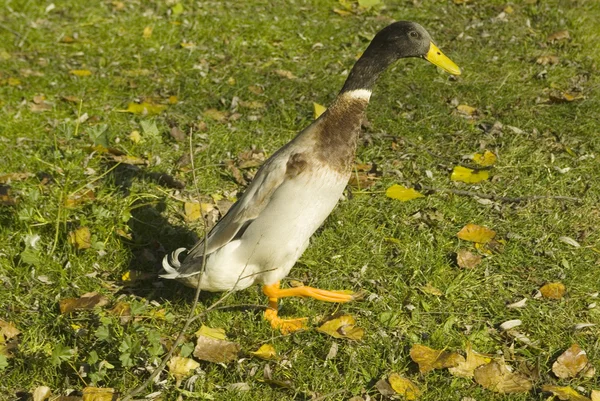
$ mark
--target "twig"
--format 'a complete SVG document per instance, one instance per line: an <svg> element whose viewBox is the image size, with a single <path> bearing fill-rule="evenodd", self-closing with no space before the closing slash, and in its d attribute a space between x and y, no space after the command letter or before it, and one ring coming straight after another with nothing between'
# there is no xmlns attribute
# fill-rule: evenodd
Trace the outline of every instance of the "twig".
<svg viewBox="0 0 600 401"><path fill-rule="evenodd" d="M417 186L428 191L437 192L452 193L458 195L476 197L502 202L511 203L518 203L531 200L549 199L578 202L582 202L582 199L574 197L550 195L529 195L518 197L508 197L471 191L445 188L436 188L423 185L419 185Z"/></svg>

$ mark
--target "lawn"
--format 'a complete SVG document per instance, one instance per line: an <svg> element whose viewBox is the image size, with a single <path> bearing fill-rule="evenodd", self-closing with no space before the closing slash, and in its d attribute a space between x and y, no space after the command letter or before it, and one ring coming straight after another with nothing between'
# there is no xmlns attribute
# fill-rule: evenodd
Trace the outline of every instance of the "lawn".
<svg viewBox="0 0 600 401"><path fill-rule="evenodd" d="M84 387L113 388L122 395L143 382L172 347L190 312L195 290L158 278L162 256L178 247L191 245L204 234L203 212L210 226L240 196L259 164L314 119L314 102L326 106L335 98L353 64L377 31L397 19L415 20L429 30L440 49L464 70L455 78L419 59L400 60L381 77L374 91L356 158L356 178L292 271L292 279L320 288L365 291L365 299L342 305L295 298L283 301L282 315L310 317L310 329L284 337L261 318L266 299L258 287L227 295L215 309L193 320L175 354L190 358L200 326L223 329L229 340L241 346L239 357L228 363L199 362L199 366L179 381L165 369L138 397L229 400L389 400L381 384L395 372L419 386L422 400L545 400L551 395L542 385L570 386L586 397L600 388L595 372L560 379L551 369L558 356L575 343L587 352L590 364L600 369L600 306L596 306L600 283L600 134L599 130L600 2L581 0L464 1L460 0L382 1L367 9L352 1L137 1L60 1L2 0L0 19L0 317L0 399L26 399L37 386L48 386L54 396L79 395ZM422 374L409 353L418 344L464 355L467 345L506 363L532 383L532 389L505 395L439 368ZM466 184L449 179L456 165L476 166L471 155L488 150L497 156L486 180ZM352 315L365 333L361 340L336 339L315 329L335 314ZM456 235L469 222L495 230L493 244L476 245ZM415 188L426 196L404 202L386 197L386 189L395 184ZM552 300L538 292L546 283L562 283L567 291ZM202 293L196 310L199 314L221 299L223 294ZM267 361L249 354L265 344L273 345L279 357ZM467 250L482 260L472 267L459 266L455 255ZM65 310L85 293L96 293L86 310ZM502 322L518 319L523 324L511 330L501 330ZM524 307L506 307L525 298Z"/></svg>

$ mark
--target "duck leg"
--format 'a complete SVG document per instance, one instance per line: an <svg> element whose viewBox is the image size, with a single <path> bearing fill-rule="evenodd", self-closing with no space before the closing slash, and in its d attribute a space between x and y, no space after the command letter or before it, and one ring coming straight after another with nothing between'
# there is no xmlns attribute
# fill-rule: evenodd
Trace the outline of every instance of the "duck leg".
<svg viewBox="0 0 600 401"><path fill-rule="evenodd" d="M322 301L343 303L351 301L357 298L357 294L345 291L332 291L319 289L307 286L302 286L285 289L280 289L280 281L270 285L264 285L262 289L264 294L269 298L269 308L265 312L265 319L270 322L271 326L275 329L279 329L284 334L288 334L306 327L307 318L285 319L278 317L278 298L297 296L298 297L310 297Z"/></svg>

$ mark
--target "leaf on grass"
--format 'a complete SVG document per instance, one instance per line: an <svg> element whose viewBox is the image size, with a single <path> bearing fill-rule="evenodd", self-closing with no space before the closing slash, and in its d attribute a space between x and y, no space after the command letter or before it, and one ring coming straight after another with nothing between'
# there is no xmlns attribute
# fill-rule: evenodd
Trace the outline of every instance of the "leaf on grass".
<svg viewBox="0 0 600 401"><path fill-rule="evenodd" d="M431 283L428 283L424 286L419 287L420 290L425 293L428 294L436 296L442 296L443 294L443 292L437 288L431 285Z"/></svg>
<svg viewBox="0 0 600 401"><path fill-rule="evenodd" d="M292 80L297 78L291 71L279 69L274 70L274 71L278 76Z"/></svg>
<svg viewBox="0 0 600 401"><path fill-rule="evenodd" d="M176 3L171 9L173 15L179 15L183 13L184 12L184 8L182 4L183 3Z"/></svg>
<svg viewBox="0 0 600 401"><path fill-rule="evenodd" d="M219 340L224 340L226 339L226 335L224 329L220 328L211 328L207 326L203 325L202 325L200 329L196 332L196 336L203 336Z"/></svg>
<svg viewBox="0 0 600 401"><path fill-rule="evenodd" d="M143 37L144 39L148 39L152 36L153 28L152 26L146 26L143 31Z"/></svg>
<svg viewBox="0 0 600 401"><path fill-rule="evenodd" d="M457 234L457 238L467 241L479 243L488 243L495 237L496 233L495 231L483 226L480 226L475 224L469 223L462 228Z"/></svg>
<svg viewBox="0 0 600 401"><path fill-rule="evenodd" d="M561 299L565 295L566 291L565 285L559 282L552 283L548 283L544 285L539 289L541 293L544 298L553 299Z"/></svg>
<svg viewBox="0 0 600 401"><path fill-rule="evenodd" d="M577 344L574 344L556 359L552 367L552 372L559 378L565 379L577 376L588 364L588 358L585 351Z"/></svg>
<svg viewBox="0 0 600 401"><path fill-rule="evenodd" d="M17 199L12 196L11 193L11 189L10 185L0 184L0 205L11 206L15 206L17 203Z"/></svg>
<svg viewBox="0 0 600 401"><path fill-rule="evenodd" d="M156 274L152 273L145 272L137 270L128 270L122 275L121 280L125 282L133 282L146 280L157 277L156 276Z"/></svg>
<svg viewBox="0 0 600 401"><path fill-rule="evenodd" d="M83 249L87 249L91 247L91 235L90 231L88 227L82 227L70 232L68 236L68 242L72 245L77 249L81 250Z"/></svg>
<svg viewBox="0 0 600 401"><path fill-rule="evenodd" d="M205 109L203 113L204 117L206 117L210 119L218 122L222 122L226 121L227 117L227 113L213 108L209 108L211 109Z"/></svg>
<svg viewBox="0 0 600 401"><path fill-rule="evenodd" d="M81 204L85 202L95 200L95 192L91 189L86 189L76 193L70 194L65 200L65 207L72 208Z"/></svg>
<svg viewBox="0 0 600 401"><path fill-rule="evenodd" d="M213 210L214 210L214 205L209 203L204 203L186 202L184 206L185 218L187 222L192 222L200 219L202 215L205 215Z"/></svg>
<svg viewBox="0 0 600 401"><path fill-rule="evenodd" d="M313 102L314 118L315 119L316 119L324 113L327 109L327 108L317 103Z"/></svg>
<svg viewBox="0 0 600 401"><path fill-rule="evenodd" d="M375 387L382 395L387 397L394 396L397 394L396 392L391 386L388 380L387 380L383 378L376 382Z"/></svg>
<svg viewBox="0 0 600 401"><path fill-rule="evenodd" d="M50 387L46 386L37 386L33 392L33 401L43 401L47 399L51 396L51 391Z"/></svg>
<svg viewBox="0 0 600 401"><path fill-rule="evenodd" d="M170 130L170 134L173 139L178 142L182 142L186 140L187 136L186 133L176 126L173 126Z"/></svg>
<svg viewBox="0 0 600 401"><path fill-rule="evenodd" d="M457 106L456 105L456 110L461 114L467 116L472 116L476 114L478 110L474 107L468 105L462 104Z"/></svg>
<svg viewBox="0 0 600 401"><path fill-rule="evenodd" d="M555 65L559 63L559 59L557 56L553 55L542 55L536 59L536 63L544 66L547 65Z"/></svg>
<svg viewBox="0 0 600 401"><path fill-rule="evenodd" d="M13 77L9 77L6 82L10 86L18 86L22 83L21 82L18 78Z"/></svg>
<svg viewBox="0 0 600 401"><path fill-rule="evenodd" d="M419 365L419 371L422 373L426 373L434 369L451 368L465 362L465 358L456 353L442 350L436 350L420 344L414 344L410 351L410 356L413 361Z"/></svg>
<svg viewBox="0 0 600 401"><path fill-rule="evenodd" d="M34 176L34 174L30 173L8 173L6 174L0 174L0 184L6 184L15 181L22 181Z"/></svg>
<svg viewBox="0 0 600 401"><path fill-rule="evenodd" d="M3 336L4 340L9 340L15 337L21 333L13 324L0 319L0 336ZM2 338L0 338L0 342L2 342Z"/></svg>
<svg viewBox="0 0 600 401"><path fill-rule="evenodd" d="M215 363L225 363L236 359L241 348L239 344L225 340L203 335L199 335L197 341L193 354L197 359Z"/></svg>
<svg viewBox="0 0 600 401"><path fill-rule="evenodd" d="M125 110L117 110L120 112L124 112L133 114L144 115L156 115L162 113L166 109L165 105L156 104L146 101L140 103L130 102Z"/></svg>
<svg viewBox="0 0 600 401"><path fill-rule="evenodd" d="M277 353L275 349L272 345L268 344L263 344L257 351L251 352L250 353L255 356L262 359L266 360L270 360L277 359Z"/></svg>
<svg viewBox="0 0 600 401"><path fill-rule="evenodd" d="M353 15L353 13L349 11L337 8L333 8L333 12L341 16L345 17Z"/></svg>
<svg viewBox="0 0 600 401"><path fill-rule="evenodd" d="M136 156L126 155L118 155L120 156L110 154L106 156L113 161L117 163L125 164L130 165L148 165L149 161L145 159Z"/></svg>
<svg viewBox="0 0 600 401"><path fill-rule="evenodd" d="M128 136L131 141L137 144L141 142L142 140L142 138L140 133L138 130L134 130Z"/></svg>
<svg viewBox="0 0 600 401"><path fill-rule="evenodd" d="M570 237L564 236L562 236L558 238L559 240L560 241L564 243L572 246L576 248L580 248L581 246L577 241Z"/></svg>
<svg viewBox="0 0 600 401"><path fill-rule="evenodd" d="M547 392L551 392L561 400L566 401L592 401L591 399L580 394L572 388L567 386L564 387L551 385L542 385L542 391Z"/></svg>
<svg viewBox="0 0 600 401"><path fill-rule="evenodd" d="M470 343L467 343L466 348L466 360L460 363L456 366L448 369L453 376L467 378L473 378L475 369L492 361L492 359L488 356L474 352Z"/></svg>
<svg viewBox="0 0 600 401"><path fill-rule="evenodd" d="M473 162L481 166L492 166L497 161L497 157L496 156L493 152L487 150L482 153L475 153L473 156Z"/></svg>
<svg viewBox="0 0 600 401"><path fill-rule="evenodd" d="M418 386L411 381L407 378L403 377L396 373L389 374L388 380L391 387L396 393L404 397L404 399L411 401L416 400L420 396L421 392Z"/></svg>
<svg viewBox="0 0 600 401"><path fill-rule="evenodd" d="M386 196L390 198L395 199L402 201L407 201L422 197L424 197L424 195L420 193L413 188L407 188L398 184L394 184L386 190Z"/></svg>
<svg viewBox="0 0 600 401"><path fill-rule="evenodd" d="M549 94L549 103L567 103L572 102L577 100L581 100L585 98L585 96L579 93L573 92L558 92L554 91Z"/></svg>
<svg viewBox="0 0 600 401"><path fill-rule="evenodd" d="M85 77L93 75L91 74L93 73L89 70L83 69L78 69L74 70L70 70L69 72L72 76L73 75L80 77Z"/></svg>
<svg viewBox="0 0 600 401"><path fill-rule="evenodd" d="M327 334L335 338L345 338L353 340L360 340L364 335L364 329L361 328L355 325L356 323L355 319L350 315L343 315L341 316L330 320L321 325L317 330L322 333Z"/></svg>
<svg viewBox="0 0 600 401"><path fill-rule="evenodd" d="M600 390L592 390L591 393L591 401L600 401Z"/></svg>
<svg viewBox="0 0 600 401"><path fill-rule="evenodd" d="M197 368L201 365L191 358L187 358L178 356L174 356L169 360L168 365L169 370L172 375L179 381L188 376Z"/></svg>
<svg viewBox="0 0 600 401"><path fill-rule="evenodd" d="M85 387L82 391L83 395L83 401L117 401L118 397L118 393L112 388Z"/></svg>
<svg viewBox="0 0 600 401"><path fill-rule="evenodd" d="M530 391L533 386L532 383L528 377L520 373L513 373L508 366L502 362L496 361L491 362L491 363L481 366L474 371L474 377L476 382L485 388L492 391L500 393L520 393Z"/></svg>
<svg viewBox="0 0 600 401"><path fill-rule="evenodd" d="M129 322L132 318L131 311L131 307L129 303L124 301L120 301L115 304L113 308L108 311L118 317L119 317L120 323L123 325Z"/></svg>
<svg viewBox="0 0 600 401"><path fill-rule="evenodd" d="M96 292L90 292L85 294L84 294L79 298L66 298L59 301L59 305L61 314L66 314L72 312L76 310L87 310L92 309L96 307L100 307L104 306L108 303L108 299L104 296Z"/></svg>
<svg viewBox="0 0 600 401"><path fill-rule="evenodd" d="M555 42L570 39L570 35L568 31L566 30L560 30L549 35L547 39L550 42Z"/></svg>
<svg viewBox="0 0 600 401"><path fill-rule="evenodd" d="M460 268L467 269L472 269L478 266L482 261L482 257L473 253L466 249L460 249L457 253L457 263Z"/></svg>
<svg viewBox="0 0 600 401"><path fill-rule="evenodd" d="M489 170L481 170L477 171L466 167L460 166L455 166L452 173L450 178L452 181L456 181L468 183L476 183L489 179Z"/></svg>

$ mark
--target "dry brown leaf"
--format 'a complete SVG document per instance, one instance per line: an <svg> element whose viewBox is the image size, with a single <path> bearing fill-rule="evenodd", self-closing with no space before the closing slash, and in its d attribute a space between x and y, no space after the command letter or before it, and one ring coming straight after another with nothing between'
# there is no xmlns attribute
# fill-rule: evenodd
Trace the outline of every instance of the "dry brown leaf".
<svg viewBox="0 0 600 401"><path fill-rule="evenodd" d="M5 174L0 174L0 184L5 184L10 183L14 181L22 181L34 176L34 174L30 173L9 173Z"/></svg>
<svg viewBox="0 0 600 401"><path fill-rule="evenodd" d="M412 401L416 400L421 394L419 387L407 378L403 377L396 373L392 373L388 378L389 383L391 387L394 391L402 396L407 400Z"/></svg>
<svg viewBox="0 0 600 401"><path fill-rule="evenodd" d="M170 134L173 139L178 142L182 142L186 140L188 138L187 137L186 133L182 131L179 127L175 126L173 126L170 130Z"/></svg>
<svg viewBox="0 0 600 401"><path fill-rule="evenodd" d="M236 359L241 348L239 344L225 340L208 337L204 335L199 335L197 341L193 354L197 359L215 363L225 363Z"/></svg>
<svg viewBox="0 0 600 401"><path fill-rule="evenodd" d="M541 56L536 59L536 63L544 66L547 65L555 65L559 63L559 59L557 56L553 55L544 55L542 56Z"/></svg>
<svg viewBox="0 0 600 401"><path fill-rule="evenodd" d="M17 203L17 199L12 196L11 193L11 189L10 185L0 184L0 205L11 206L15 206Z"/></svg>
<svg viewBox="0 0 600 401"><path fill-rule="evenodd" d="M547 40L550 42L562 41L563 40L570 39L570 35L568 31L566 30L563 30L555 32L554 33L548 36Z"/></svg>
<svg viewBox="0 0 600 401"><path fill-rule="evenodd" d="M592 390L591 393L591 401L600 401L600 390Z"/></svg>
<svg viewBox="0 0 600 401"><path fill-rule="evenodd" d="M467 343L466 348L466 360L454 367L449 368L449 372L454 376L468 378L472 378L474 375L474 370L480 366L484 365L491 362L491 357L481 354L474 352L470 343Z"/></svg>
<svg viewBox="0 0 600 401"><path fill-rule="evenodd" d="M104 306L108 303L108 299L104 296L96 292L90 292L85 294L84 294L79 298L66 298L59 301L59 305L61 314L66 314L72 312L76 310L87 310L92 309L96 307L100 307Z"/></svg>
<svg viewBox="0 0 600 401"><path fill-rule="evenodd" d="M68 238L69 243L73 245L77 249L81 250L83 249L87 249L91 247L91 233L88 227L81 227L69 233Z"/></svg>
<svg viewBox="0 0 600 401"><path fill-rule="evenodd" d="M376 382L375 387L382 395L387 397L396 395L396 393L387 380L383 378Z"/></svg>
<svg viewBox="0 0 600 401"><path fill-rule="evenodd" d="M353 340L359 340L363 337L364 333L363 329L355 325L356 323L355 319L349 315L343 315L341 316L330 320L321 325L317 330L318 331L329 335L335 338L345 338Z"/></svg>
<svg viewBox="0 0 600 401"><path fill-rule="evenodd" d="M468 183L476 183L489 179L489 170L474 170L466 167L460 166L455 166L451 174L450 180Z"/></svg>
<svg viewBox="0 0 600 401"><path fill-rule="evenodd" d="M466 249L460 249L457 253L457 263L460 268L467 269L472 269L478 266L482 261L482 257L473 253Z"/></svg>
<svg viewBox="0 0 600 401"><path fill-rule="evenodd" d="M442 296L443 294L443 292L437 288L431 285L431 283L428 283L424 286L419 287L420 290L425 293L428 294L436 296Z"/></svg>
<svg viewBox="0 0 600 401"><path fill-rule="evenodd" d="M578 344L574 344L556 359L552 367L553 373L558 377L563 379L575 377L579 373L588 365L588 359L585 351L581 349Z"/></svg>
<svg viewBox="0 0 600 401"><path fill-rule="evenodd" d="M565 285L559 282L555 282L553 283L548 283L540 288L540 292L544 298L553 299L560 299L566 294L566 289Z"/></svg>
<svg viewBox="0 0 600 401"><path fill-rule="evenodd" d="M179 381L188 376L197 368L201 365L191 358L187 358L178 356L173 356L169 361L167 365L171 374Z"/></svg>
<svg viewBox="0 0 600 401"><path fill-rule="evenodd" d="M577 391L570 387L565 387L550 385L542 385L542 391L547 392L551 392L561 400L566 401L593 401L589 398L584 396L578 393Z"/></svg>
<svg viewBox="0 0 600 401"><path fill-rule="evenodd" d="M293 73L287 70L279 69L278 69L274 71L274 72L281 77L286 78L291 80L297 78Z"/></svg>
<svg viewBox="0 0 600 401"><path fill-rule="evenodd" d="M83 401L117 401L118 397L118 393L112 388L85 387L82 392L83 394Z"/></svg>
<svg viewBox="0 0 600 401"><path fill-rule="evenodd" d="M262 359L266 360L270 360L277 359L277 353L275 349L272 345L268 344L263 344L257 351L251 352L250 353L255 356Z"/></svg>
<svg viewBox="0 0 600 401"><path fill-rule="evenodd" d="M227 117L227 113L213 108L204 111L203 114L206 117L212 120L214 120L218 122L222 122L226 121Z"/></svg>
<svg viewBox="0 0 600 401"><path fill-rule="evenodd" d="M4 321L5 320L0 319L0 336L3 336L5 340L9 340L15 337L21 333L12 323ZM0 342L2 342L2 339L0 339Z"/></svg>
<svg viewBox="0 0 600 401"><path fill-rule="evenodd" d="M127 323L132 320L130 303L122 301L118 301L115 305L109 312L119 317L120 323L123 325Z"/></svg>
<svg viewBox="0 0 600 401"><path fill-rule="evenodd" d="M521 373L513 373L503 362L493 361L474 370L474 377L476 382L485 388L492 391L500 393L518 393L530 391L533 386L529 378Z"/></svg>
<svg viewBox="0 0 600 401"><path fill-rule="evenodd" d="M85 202L95 200L95 192L91 189L86 189L77 193L70 194L65 200L65 207L72 208L81 204Z"/></svg>
<svg viewBox="0 0 600 401"><path fill-rule="evenodd" d="M483 226L480 226L475 224L469 223L462 228L457 234L457 238L467 241L479 243L488 243L495 237L496 233L495 231Z"/></svg>
<svg viewBox="0 0 600 401"><path fill-rule="evenodd" d="M410 358L419 365L419 369L421 373L426 373L434 369L451 368L465 362L465 358L456 353L442 350L436 350L420 344L414 344L410 351Z"/></svg>

